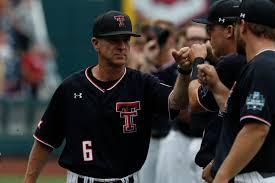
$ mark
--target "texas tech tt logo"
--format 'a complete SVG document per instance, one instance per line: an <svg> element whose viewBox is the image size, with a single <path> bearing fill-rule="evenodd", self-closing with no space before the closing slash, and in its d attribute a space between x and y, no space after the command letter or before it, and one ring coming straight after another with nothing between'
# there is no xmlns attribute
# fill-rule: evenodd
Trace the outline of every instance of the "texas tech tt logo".
<svg viewBox="0 0 275 183"><path fill-rule="evenodd" d="M121 15L117 15L119 16L114 16L114 19L119 22L119 27L125 27L125 17Z"/></svg>
<svg viewBox="0 0 275 183"><path fill-rule="evenodd" d="M134 124L134 117L138 116L138 112L136 111L140 110L140 101L137 101L133 102L120 102L116 103L116 112L119 112L120 114L120 118L124 118L123 132L126 133L132 133L137 131L136 124Z"/></svg>

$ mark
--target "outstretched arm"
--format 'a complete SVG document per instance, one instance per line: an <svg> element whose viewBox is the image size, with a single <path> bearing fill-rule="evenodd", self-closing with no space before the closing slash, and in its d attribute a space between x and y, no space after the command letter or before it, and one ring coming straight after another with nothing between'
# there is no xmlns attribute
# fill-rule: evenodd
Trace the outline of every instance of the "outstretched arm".
<svg viewBox="0 0 275 183"><path fill-rule="evenodd" d="M187 47L183 47L178 51L173 51L172 54L179 67L179 73L172 92L169 98L169 100L170 108L178 110L186 108L189 102L188 101L188 87L190 80L190 76L192 64L188 59L189 50L191 50Z"/></svg>
<svg viewBox="0 0 275 183"><path fill-rule="evenodd" d="M204 111L204 108L200 105L197 97L198 89L201 85L198 80L197 77L198 71L196 66L204 63L207 56L207 48L206 44L193 44L191 47L189 55L190 59L192 63L193 70L191 79L193 79L190 83L188 88L189 104L193 112L194 111L198 111L196 112L203 111Z"/></svg>
<svg viewBox="0 0 275 183"><path fill-rule="evenodd" d="M35 141L33 145L32 150L29 157L26 173L25 174L24 183L35 183L42 169L45 165L48 159L51 152L52 152L52 148L49 147L41 143L42 142Z"/></svg>

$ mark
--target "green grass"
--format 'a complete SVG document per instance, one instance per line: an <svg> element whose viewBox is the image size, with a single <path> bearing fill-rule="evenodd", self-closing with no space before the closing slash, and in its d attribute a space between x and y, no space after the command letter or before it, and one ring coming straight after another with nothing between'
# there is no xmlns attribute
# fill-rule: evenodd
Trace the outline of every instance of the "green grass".
<svg viewBox="0 0 275 183"><path fill-rule="evenodd" d="M66 180L65 176L40 176L37 182L38 183L65 183L65 178ZM23 181L23 176L9 175L0 175L0 183L22 183Z"/></svg>

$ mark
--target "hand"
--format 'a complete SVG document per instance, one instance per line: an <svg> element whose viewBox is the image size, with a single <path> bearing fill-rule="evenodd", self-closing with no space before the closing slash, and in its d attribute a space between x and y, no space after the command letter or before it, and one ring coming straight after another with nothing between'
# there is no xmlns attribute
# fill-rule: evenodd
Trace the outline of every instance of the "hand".
<svg viewBox="0 0 275 183"><path fill-rule="evenodd" d="M212 183L213 179L213 177L211 177L211 172L213 161L211 161L203 170L202 175L202 179L206 181L208 183Z"/></svg>
<svg viewBox="0 0 275 183"><path fill-rule="evenodd" d="M221 82L219 78L215 68L211 65L207 64L201 64L197 66L198 70L198 76L199 82L203 85L207 87L212 91L215 90L215 86L216 87L218 82Z"/></svg>
<svg viewBox="0 0 275 183"><path fill-rule="evenodd" d="M191 69L192 69L192 62L190 60L189 56L190 48L188 47L184 47L179 50L180 51L174 50L172 51L172 55L174 58L176 62L183 70L187 71Z"/></svg>
<svg viewBox="0 0 275 183"><path fill-rule="evenodd" d="M207 48L206 44L193 44L191 47L189 55L189 57L193 63L194 61L194 59L200 57L204 59L206 58L207 54Z"/></svg>

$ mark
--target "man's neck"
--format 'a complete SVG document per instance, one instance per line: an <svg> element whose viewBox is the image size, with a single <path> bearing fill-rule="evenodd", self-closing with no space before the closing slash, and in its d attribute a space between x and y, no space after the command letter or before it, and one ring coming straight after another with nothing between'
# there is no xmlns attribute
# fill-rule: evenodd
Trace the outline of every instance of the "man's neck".
<svg viewBox="0 0 275 183"><path fill-rule="evenodd" d="M256 55L262 51L267 49L271 49L275 50L275 42L269 39L259 38L253 38L248 41L247 40L246 47L246 54L247 62L250 62Z"/></svg>
<svg viewBox="0 0 275 183"><path fill-rule="evenodd" d="M108 66L99 64L92 68L92 73L94 77L100 81L107 81L116 80L122 77L125 71L125 66Z"/></svg>

